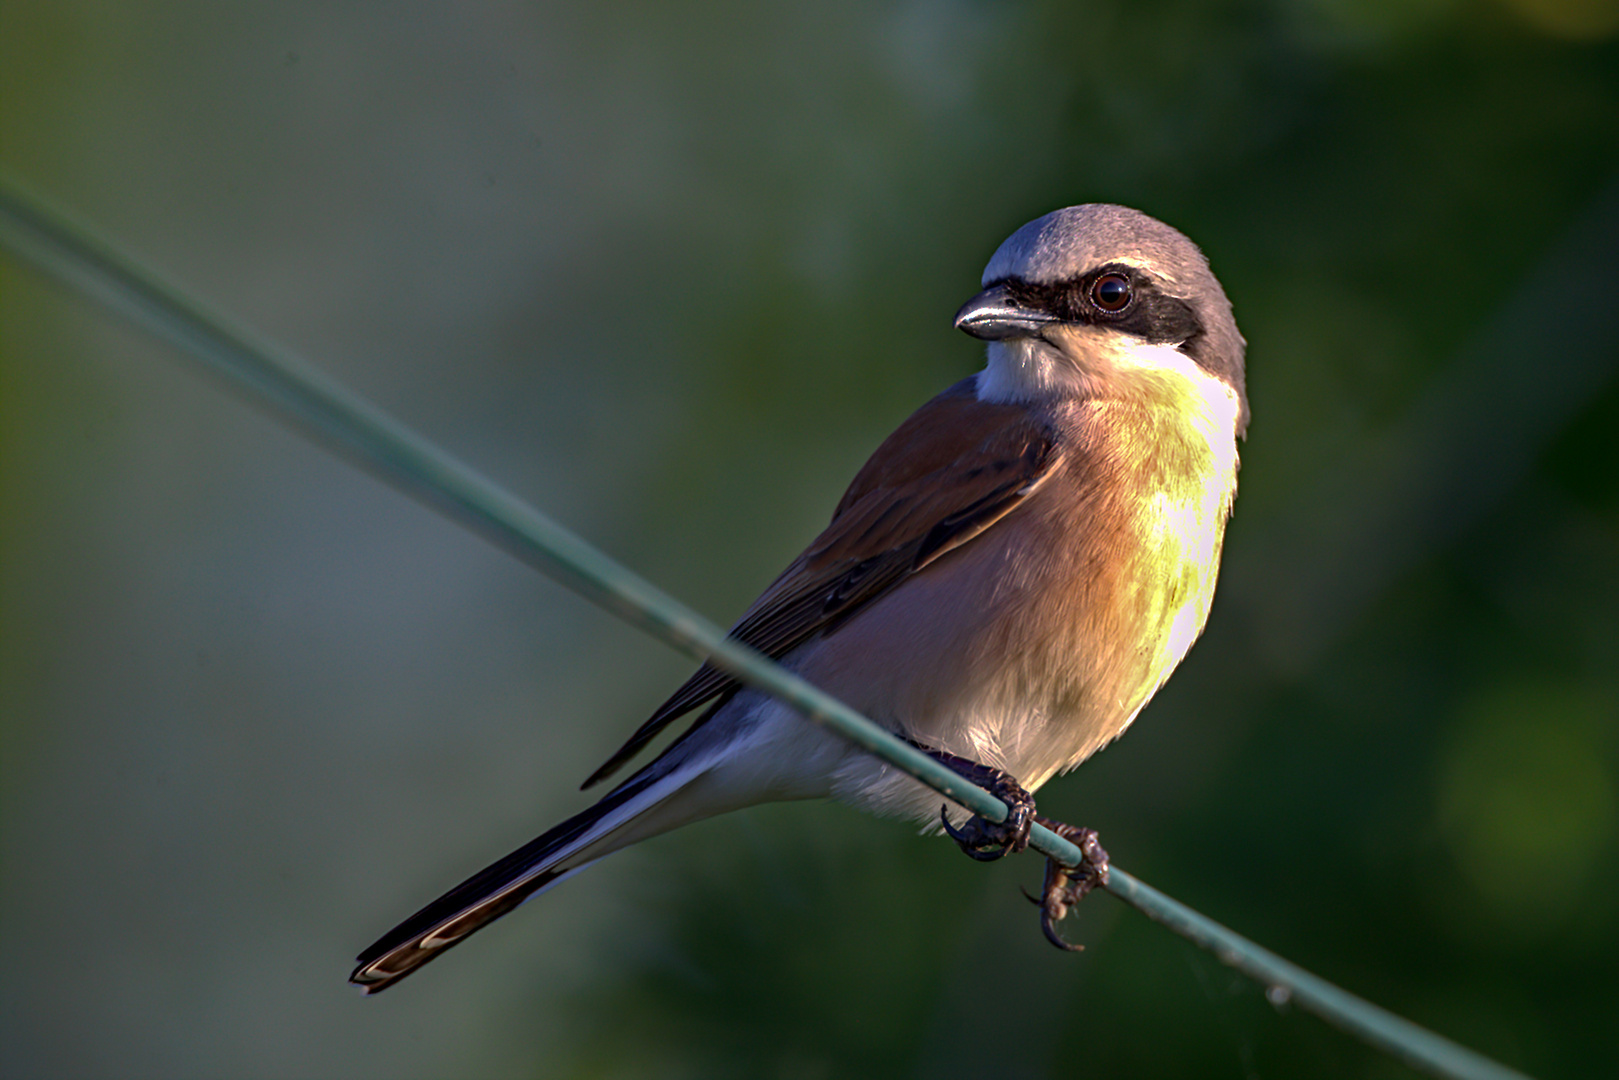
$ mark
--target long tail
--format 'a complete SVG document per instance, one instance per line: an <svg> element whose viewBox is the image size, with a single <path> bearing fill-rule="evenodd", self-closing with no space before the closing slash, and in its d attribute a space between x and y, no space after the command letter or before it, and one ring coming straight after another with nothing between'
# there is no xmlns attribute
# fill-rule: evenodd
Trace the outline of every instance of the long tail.
<svg viewBox="0 0 1619 1080"><path fill-rule="evenodd" d="M385 989L527 900L617 849L678 824L682 818L660 823L643 817L693 779L693 770L660 768L656 762L581 812L468 879L405 920L363 952L349 981L372 995Z"/></svg>

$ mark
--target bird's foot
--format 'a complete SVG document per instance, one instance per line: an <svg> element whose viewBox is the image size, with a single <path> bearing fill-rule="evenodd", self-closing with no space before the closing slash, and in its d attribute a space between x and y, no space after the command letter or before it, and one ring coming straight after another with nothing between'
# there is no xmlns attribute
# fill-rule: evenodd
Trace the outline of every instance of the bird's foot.
<svg viewBox="0 0 1619 1080"><path fill-rule="evenodd" d="M1082 852L1083 860L1078 867L1066 867L1051 859L1047 860L1041 898L1029 897L1041 910L1041 927L1048 940L1057 947L1069 951L1083 951L1083 946L1069 943L1059 935L1056 926L1087 893L1107 883L1110 857L1100 844L1097 833L1092 829L1073 826L1044 818L1038 818L1039 823L1058 835L1076 844Z"/></svg>
<svg viewBox="0 0 1619 1080"><path fill-rule="evenodd" d="M1023 851L1028 845L1029 832L1035 819L1033 796L1006 772L940 751L922 747L924 751L972 783L987 790L1005 803L1008 809L1006 818L997 823L975 814L959 828L950 824L946 808L940 808L944 830L966 854L978 861L994 861L1007 855Z"/></svg>

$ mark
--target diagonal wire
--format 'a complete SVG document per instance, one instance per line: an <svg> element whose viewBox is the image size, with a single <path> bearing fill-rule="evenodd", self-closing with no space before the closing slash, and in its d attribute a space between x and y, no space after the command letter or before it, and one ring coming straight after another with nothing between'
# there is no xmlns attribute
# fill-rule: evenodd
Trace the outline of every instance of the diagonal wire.
<svg viewBox="0 0 1619 1080"><path fill-rule="evenodd" d="M1008 812L1003 802L745 645L727 638L723 630L455 459L295 355L231 325L15 184L0 176L0 246L168 340L256 404L354 461L402 491L457 520L569 588L671 645L781 699L793 708L980 816L999 822ZM1375 1006L1286 961L1168 897L1114 866L1105 887L1114 895L1268 987L1270 1000L1291 1002L1425 1073L1455 1080L1525 1080L1523 1075ZM1031 830L1031 846L1065 865L1076 866L1083 859L1078 847L1038 824Z"/></svg>

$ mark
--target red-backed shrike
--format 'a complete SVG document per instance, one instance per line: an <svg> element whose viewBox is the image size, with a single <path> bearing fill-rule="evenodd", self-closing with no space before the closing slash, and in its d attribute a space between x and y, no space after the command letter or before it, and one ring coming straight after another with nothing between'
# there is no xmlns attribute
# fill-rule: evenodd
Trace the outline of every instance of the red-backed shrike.
<svg viewBox="0 0 1619 1080"><path fill-rule="evenodd" d="M988 342L987 367L926 403L885 441L856 476L826 528L744 614L731 633L906 739L992 785L1013 806L1011 824L999 827L975 818L951 832L972 854L996 854L1025 844L1033 790L1121 734L1181 660L1207 620L1237 477L1237 440L1247 425L1242 340L1226 297L1199 250L1181 233L1135 210L1095 203L1056 211L1020 228L993 254L978 293L956 315L955 326ZM764 801L830 796L874 812L938 822L941 796L720 671L704 665L585 784L609 777L670 722L699 707L705 711L668 749L591 806L432 902L363 952L351 980L379 992L527 899L617 849L696 820Z"/></svg>

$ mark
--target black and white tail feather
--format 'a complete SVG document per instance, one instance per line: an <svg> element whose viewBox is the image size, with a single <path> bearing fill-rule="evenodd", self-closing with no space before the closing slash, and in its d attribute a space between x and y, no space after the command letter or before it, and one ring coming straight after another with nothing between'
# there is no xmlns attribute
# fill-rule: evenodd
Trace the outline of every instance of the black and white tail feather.
<svg viewBox="0 0 1619 1080"><path fill-rule="evenodd" d="M674 762L662 757L605 795L598 803L570 818L471 877L415 913L362 952L349 980L369 994L380 992L498 918L616 850L681 822L678 815L657 829L635 828L636 823L650 821L647 812L676 794L702 772L707 762L687 760Z"/></svg>

